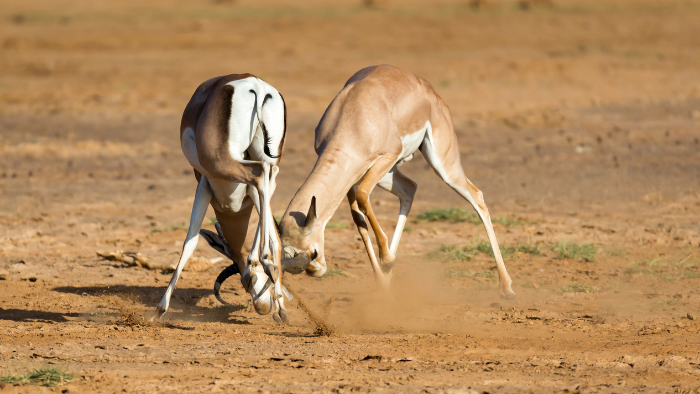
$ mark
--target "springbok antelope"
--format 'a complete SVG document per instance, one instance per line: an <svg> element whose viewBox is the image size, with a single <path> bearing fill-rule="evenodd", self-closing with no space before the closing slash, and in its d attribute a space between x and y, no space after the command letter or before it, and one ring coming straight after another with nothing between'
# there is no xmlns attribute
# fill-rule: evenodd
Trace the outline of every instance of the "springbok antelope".
<svg viewBox="0 0 700 394"><path fill-rule="evenodd" d="M213 207L218 221L216 234L202 229L202 234L210 244L233 260L236 266L226 270L240 272L243 286L251 295L255 309L260 314L273 313L274 320L287 322L281 279L282 270L300 273L306 266L294 267L294 261L304 262L303 258L281 263L281 244L269 202L275 190L275 180L286 137L286 107L282 96L275 88L251 74L233 74L207 80L197 88L184 111L180 128L181 149L193 169L198 182L187 235L180 258L168 287L153 318L161 319L167 310L176 283L185 265L195 250L204 217L209 205ZM254 205L259 215L256 226L252 210ZM267 281L259 279L268 276Z"/></svg>
<svg viewBox="0 0 700 394"><path fill-rule="evenodd" d="M461 165L458 145L448 107L428 82L401 69L386 64L362 69L350 78L326 110L315 131L315 150L318 156L315 166L288 206L279 226L285 258L307 259L311 256L306 272L312 276L322 276L327 269L324 254L324 228L346 194L351 208L352 216L364 243L377 281L386 287L389 283L399 241L418 185L400 172L397 167L412 158L418 148L438 176L473 206L485 227L495 258L499 274L500 295L505 298L515 298L510 279L503 261L482 192L467 179ZM400 201L399 215L390 245L373 212L370 202L370 194L376 185L396 195ZM365 218L368 219L377 240L380 263L376 259Z"/></svg>

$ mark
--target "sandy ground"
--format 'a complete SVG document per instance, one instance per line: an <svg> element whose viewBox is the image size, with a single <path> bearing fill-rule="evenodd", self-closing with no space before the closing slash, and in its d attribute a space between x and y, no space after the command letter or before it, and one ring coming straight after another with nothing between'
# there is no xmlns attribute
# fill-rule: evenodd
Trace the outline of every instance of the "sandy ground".
<svg viewBox="0 0 700 394"><path fill-rule="evenodd" d="M249 1L115 2L4 0L0 14L0 368L3 374L49 364L64 366L78 377L75 382L55 388L5 385L0 392L447 392L696 392L700 385L700 53L700 1L547 1L373 2L260 3ZM420 185L398 255L392 292L385 294L376 289L367 258L346 206L341 205L326 236L327 260L337 274L318 279L300 276L285 279L310 308L335 328L332 336L319 336L296 300L290 303L292 326L279 326L268 316L257 316L235 277L226 283L223 295L233 306L219 306L210 289L224 262L205 272L186 272L180 280L164 325L146 324L171 277L169 272L130 267L98 258L95 251L136 250L163 266L178 259L196 183L178 145L179 115L197 84L214 75L252 71L282 91L289 109L289 136L272 208L279 215L314 164L313 130L323 111L347 78L360 68L377 63L397 64L430 80L452 109L467 175L484 192L492 217L507 218L512 225L494 224L501 244L540 246L543 256L514 252L505 258L518 298L510 302L498 299L493 261L483 253L466 262L449 261L437 249L486 239L482 226L465 223L415 221L427 209L468 206L436 177L419 154L402 170ZM597 246L596 262L557 258L550 246L562 240ZM399 204L393 196L377 190L372 199L384 228L392 231ZM218 254L201 242L195 256L213 258Z"/></svg>

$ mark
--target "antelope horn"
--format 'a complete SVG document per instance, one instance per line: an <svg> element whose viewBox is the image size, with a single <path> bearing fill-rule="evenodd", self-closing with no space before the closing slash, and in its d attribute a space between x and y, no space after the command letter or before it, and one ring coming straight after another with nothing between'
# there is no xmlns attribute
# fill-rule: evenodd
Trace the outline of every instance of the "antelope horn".
<svg viewBox="0 0 700 394"><path fill-rule="evenodd" d="M313 195L310 205L308 213L307 212L305 223L302 232L306 235L310 235L314 227L317 220L316 201L316 197Z"/></svg>
<svg viewBox="0 0 700 394"><path fill-rule="evenodd" d="M239 268L236 263L234 263L227 267L220 273L216 279L214 286L214 292L215 296L221 303L225 305L229 305L229 303L223 300L220 294L220 288L223 282L231 276L241 273L240 272Z"/></svg>

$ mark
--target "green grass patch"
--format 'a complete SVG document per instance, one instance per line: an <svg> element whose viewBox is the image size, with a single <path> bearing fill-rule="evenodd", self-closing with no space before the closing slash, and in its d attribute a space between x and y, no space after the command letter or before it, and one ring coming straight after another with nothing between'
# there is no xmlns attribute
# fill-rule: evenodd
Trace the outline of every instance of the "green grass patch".
<svg viewBox="0 0 700 394"><path fill-rule="evenodd" d="M417 217L417 221L440 222L462 223L465 222L477 225L482 224L480 217L470 209L460 208L448 208L446 209L435 209L422 212ZM514 220L503 217L491 218L492 223L498 223L507 227L511 227L521 225L529 225L536 224L536 222L523 221L518 219Z"/></svg>
<svg viewBox="0 0 700 394"><path fill-rule="evenodd" d="M476 253L476 251L469 245L464 245L460 246L454 245L444 245L439 248L436 253L434 253L437 257L441 257L448 261L469 261L473 259Z"/></svg>
<svg viewBox="0 0 700 394"><path fill-rule="evenodd" d="M436 253L432 253L436 257L441 257L448 261L468 261L473 259L478 253L493 256L493 251L489 242L477 240L460 246L454 245L446 245L439 248ZM504 245L500 247L501 254L504 258L518 252L525 253L537 256L543 255L540 247L535 245L519 244L515 246L508 246Z"/></svg>
<svg viewBox="0 0 700 394"><path fill-rule="evenodd" d="M422 212L416 217L420 221L437 222L448 221L452 223L459 223L466 222L474 224L480 224L481 222L480 218L473 211L462 208L450 208L446 209L435 209Z"/></svg>
<svg viewBox="0 0 700 394"><path fill-rule="evenodd" d="M558 292L565 293L570 292L579 293L577 292L584 293L592 293L597 291L599 289L595 286L591 286L582 284L573 283L558 289Z"/></svg>
<svg viewBox="0 0 700 394"><path fill-rule="evenodd" d="M545 254L541 250L540 246L534 245L520 244L515 247L517 253L518 252L524 253L536 256L541 256Z"/></svg>
<svg viewBox="0 0 700 394"><path fill-rule="evenodd" d="M43 367L35 368L24 374L15 374L11 373L0 377L0 382L12 384L27 385L39 385L51 387L64 384L73 381L75 378L74 374L68 373L66 369L56 366L45 366Z"/></svg>
<svg viewBox="0 0 700 394"><path fill-rule="evenodd" d="M209 220L209 224L211 225L215 225L217 222L218 224L218 222L217 218L210 218Z"/></svg>
<svg viewBox="0 0 700 394"><path fill-rule="evenodd" d="M520 225L533 225L537 223L535 222L527 221L523 221L518 219L512 220L505 217L494 217L496 218L491 218L492 223L498 223L503 225L507 227L512 227Z"/></svg>
<svg viewBox="0 0 700 394"><path fill-rule="evenodd" d="M591 243L581 245L567 241L563 241L549 247L556 253L556 258L561 259L577 259L580 261L591 262L595 262L595 259L598 248Z"/></svg>
<svg viewBox="0 0 700 394"><path fill-rule="evenodd" d="M329 229L348 229L349 227L345 222L341 221L335 221L333 222L329 222L326 224L326 228Z"/></svg>
<svg viewBox="0 0 700 394"><path fill-rule="evenodd" d="M351 276L348 272L343 270L339 268L330 268L332 269L327 269L327 270L321 278L329 277L334 276Z"/></svg>
<svg viewBox="0 0 700 394"><path fill-rule="evenodd" d="M180 230L187 230L187 226L183 223L179 225L172 225L164 227L156 227L150 230L151 233L158 233L171 231Z"/></svg>
<svg viewBox="0 0 700 394"><path fill-rule="evenodd" d="M404 226L403 232L410 233L414 230L412 228L408 226Z"/></svg>
<svg viewBox="0 0 700 394"><path fill-rule="evenodd" d="M506 245L500 246L501 255L505 258L509 256L518 252L523 253L530 254L536 256L542 256L543 254L540 247L536 245L518 244L515 246L508 246ZM483 253L493 256L492 249L491 250L490 245L487 241L486 244L488 246L488 250Z"/></svg>
<svg viewBox="0 0 700 394"><path fill-rule="evenodd" d="M660 299L654 301L655 305L662 307L668 306L672 306L683 305L685 304L681 297L672 297L674 298Z"/></svg>
<svg viewBox="0 0 700 394"><path fill-rule="evenodd" d="M466 270L447 270L446 273L446 277L451 278L458 278L456 279L469 278L482 277L486 278L493 279L497 278L497 274L495 272L487 270L472 271Z"/></svg>
<svg viewBox="0 0 700 394"><path fill-rule="evenodd" d="M700 261L692 259L692 254L682 259L671 259L663 260L658 257L650 260L644 260L634 263L624 271L628 275L641 275L655 277L663 281L672 282L678 279L695 279L700 278L700 274L697 270L700 265Z"/></svg>

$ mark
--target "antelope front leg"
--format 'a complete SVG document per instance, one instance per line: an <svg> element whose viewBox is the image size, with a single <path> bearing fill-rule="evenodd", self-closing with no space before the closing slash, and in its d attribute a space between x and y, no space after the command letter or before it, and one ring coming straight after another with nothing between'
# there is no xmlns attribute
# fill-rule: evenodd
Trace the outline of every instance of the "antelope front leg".
<svg viewBox="0 0 700 394"><path fill-rule="evenodd" d="M389 285L390 277L384 274L379 263L378 262L369 235L367 223L364 215L359 208L356 198L356 186L350 189L347 195L349 204L350 204L352 217L364 244L374 273L375 279L384 289L388 289Z"/></svg>
<svg viewBox="0 0 700 394"><path fill-rule="evenodd" d="M205 214L212 198L212 192L206 177L202 176L198 185L192 210L188 232L178 264L165 293L157 308L156 313L151 318L151 320L157 319L161 320L168 309L170 300L176 284L184 267L196 248L198 242L199 234Z"/></svg>
<svg viewBox="0 0 700 394"><path fill-rule="evenodd" d="M368 170L363 179L359 184L355 193L357 204L360 210L369 221L376 238L381 265L384 272L390 272L392 264L395 259L395 253L392 252L388 244L388 238L382 229L374 213L370 203L370 195L373 189L377 184L386 174L393 164L393 161L383 160L379 160Z"/></svg>

